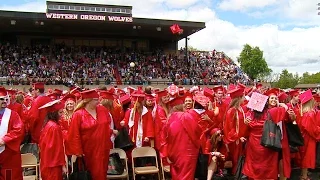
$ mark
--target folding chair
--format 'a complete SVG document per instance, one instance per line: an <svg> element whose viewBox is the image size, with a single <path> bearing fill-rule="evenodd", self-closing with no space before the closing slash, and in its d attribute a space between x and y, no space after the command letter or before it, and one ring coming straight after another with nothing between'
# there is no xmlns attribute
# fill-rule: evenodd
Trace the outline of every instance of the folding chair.
<svg viewBox="0 0 320 180"><path fill-rule="evenodd" d="M170 173L170 166L168 165L164 166L163 163L161 156L160 159L162 172L163 180L165 180L165 174L163 173Z"/></svg>
<svg viewBox="0 0 320 180"><path fill-rule="evenodd" d="M33 154L29 153L25 154L21 154L22 164L22 168L35 168L36 175L27 176L23 176L23 179L26 180L36 180L38 177L38 166L37 159Z"/></svg>
<svg viewBox="0 0 320 180"><path fill-rule="evenodd" d="M160 180L159 168L158 165L157 154L154 148L150 147L138 147L132 150L132 164L133 176L134 180L136 179L135 177L137 173L139 175L144 174L158 174L158 179ZM134 159L137 158L142 158L144 157L154 157L156 160L156 165L154 166L139 167L135 167Z"/></svg>
<svg viewBox="0 0 320 180"><path fill-rule="evenodd" d="M118 175L107 175L107 179L125 179L129 180L128 167L128 160L126 154L127 153L123 150L119 148L115 148L110 150L110 154L114 153L118 153L120 157L121 160L124 160L125 164L125 169L123 173L124 174Z"/></svg>

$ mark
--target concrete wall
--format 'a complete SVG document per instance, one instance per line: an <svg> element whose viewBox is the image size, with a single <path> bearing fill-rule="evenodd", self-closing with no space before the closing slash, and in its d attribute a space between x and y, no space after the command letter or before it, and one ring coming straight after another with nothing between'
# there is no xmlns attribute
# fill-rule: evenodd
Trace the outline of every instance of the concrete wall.
<svg viewBox="0 0 320 180"><path fill-rule="evenodd" d="M28 90L31 86L29 85L25 85L9 86L5 85L2 87L5 87L7 89L17 89L21 91L27 92ZM61 85L46 85L45 87L46 91L48 89L54 89L69 90L69 88L65 86ZM168 87L168 85L150 85L155 88L163 89ZM89 88L91 89L100 87L97 85L85 85L84 88ZM121 89L122 89L129 86L127 85L118 85L117 87ZM202 85L199 87L207 87L212 88L215 86L211 85ZM186 87L184 88L188 89L194 86L186 85L182 87ZM131 87L137 88L137 85L131 85ZM107 88L109 88L113 87L113 85L108 85ZM148 86L143 86L146 87Z"/></svg>

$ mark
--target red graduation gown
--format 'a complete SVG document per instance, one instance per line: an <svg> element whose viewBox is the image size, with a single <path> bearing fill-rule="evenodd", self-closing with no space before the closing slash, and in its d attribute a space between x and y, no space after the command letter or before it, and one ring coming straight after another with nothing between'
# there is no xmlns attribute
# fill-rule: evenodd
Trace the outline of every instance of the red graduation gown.
<svg viewBox="0 0 320 180"><path fill-rule="evenodd" d="M117 100L114 100L113 105L113 109L114 110L110 111L111 116L112 116L115 127L115 128L119 130L120 129L121 129L120 123L123 119L124 117L124 113L121 105L119 104L118 104Z"/></svg>
<svg viewBox="0 0 320 180"><path fill-rule="evenodd" d="M142 110L145 112L142 112L142 125L143 133L142 142L147 137L150 139L150 138L154 138L154 128L153 123L152 116L151 112L146 109L148 108L143 108L146 110ZM140 114L136 111L134 118L134 125L130 128L129 133L129 135L133 141L136 146L136 140L138 129L138 121L140 120L141 114ZM125 120L125 125L128 126L129 122L130 116L132 109L128 109L125 115L124 122ZM149 145L150 140L148 143L145 143L143 142L143 146L145 145Z"/></svg>
<svg viewBox="0 0 320 180"><path fill-rule="evenodd" d="M39 142L40 154L40 167L41 175L42 179L47 180L62 180L62 168L65 164L65 156L63 144L63 137L60 125L53 121L49 120L42 130Z"/></svg>
<svg viewBox="0 0 320 180"><path fill-rule="evenodd" d="M221 102L216 102L216 105L219 109L219 114L218 114L216 119L217 119L219 125L217 126L221 129L223 128L223 124L225 116L227 110L229 105L224 98Z"/></svg>
<svg viewBox="0 0 320 180"><path fill-rule="evenodd" d="M199 141L201 133L201 129L198 124L198 119L193 116L189 111L194 111L190 110L186 112L176 112L172 114L169 118L167 126L167 137L166 139L167 143L167 147L168 157L172 163L170 166L170 171L172 176L172 180L194 180L195 171L200 147L200 141Z"/></svg>
<svg viewBox="0 0 320 180"><path fill-rule="evenodd" d="M286 113L284 108L280 107L281 108L273 108L263 112L262 118L258 119L254 119L253 112L248 112L247 117L249 117L253 120L249 124L249 136L246 149L246 156L245 163L243 169L243 173L247 176L254 179L277 179L279 171L279 153L270 149L264 147L260 145L261 137L262 137L263 127L264 123L267 118L267 111L271 113L272 118L276 123L284 119ZM284 165L284 169L288 168L287 165Z"/></svg>
<svg viewBox="0 0 320 180"><path fill-rule="evenodd" d="M159 151L160 151L161 143L162 134L163 128L167 120L167 116L163 108L159 105L156 107L156 111L154 123L154 128L155 144L155 148Z"/></svg>
<svg viewBox="0 0 320 180"><path fill-rule="evenodd" d="M249 135L248 132L248 127L244 122L244 116L243 112L238 109L234 108L230 108L227 112L223 129L224 135L223 140L225 144L227 144L230 151L230 154L233 166L232 171L234 175L236 171L239 158L243 153L243 144L240 140L241 137L246 137ZM236 129L238 125L238 129L239 131L238 133ZM236 113L237 115L238 113L238 119L237 117Z"/></svg>
<svg viewBox="0 0 320 180"><path fill-rule="evenodd" d="M0 154L0 164L1 168L0 173L0 180L5 179L5 177L9 178L16 180L21 180L24 178L22 177L21 158L20 145L23 139L24 135L24 126L19 116L15 111L11 111L11 115L9 121L7 133L3 138L3 139L5 143L5 150L1 153ZM2 121L2 115L0 118Z"/></svg>
<svg viewBox="0 0 320 180"><path fill-rule="evenodd" d="M47 108L44 108L39 110L40 107L51 101L52 101L50 97L44 96L38 96L32 103L30 110L28 112L28 121L30 124L30 132L33 144L34 143L39 143L40 133L40 132L43 127L44 122L47 112Z"/></svg>
<svg viewBox="0 0 320 180"><path fill-rule="evenodd" d="M320 126L317 125L318 123L316 119L316 113L315 111L312 111L305 113L298 124L302 133L302 135L304 139L304 146L300 147L300 149L299 149L302 160L301 164L301 168L309 168L314 169L316 164L315 158L316 156L316 142L320 140Z"/></svg>
<svg viewBox="0 0 320 180"><path fill-rule="evenodd" d="M62 131L63 139L65 142L66 138L67 140L69 125L70 127L71 119L69 123L64 117L61 117L59 120L59 124Z"/></svg>
<svg viewBox="0 0 320 180"><path fill-rule="evenodd" d="M21 120L23 121L24 120L23 117L23 109L22 104L15 102L10 104L9 103L8 108L18 113L19 115Z"/></svg>
<svg viewBox="0 0 320 180"><path fill-rule="evenodd" d="M71 123L69 129L68 133L67 146L66 148L69 155L85 155L84 158L86 165L92 176L93 180L106 180L107 167L108 165L110 148L110 117L109 112L104 106L98 105L96 109L97 113L97 117L96 121L84 108L78 110L73 114Z"/></svg>

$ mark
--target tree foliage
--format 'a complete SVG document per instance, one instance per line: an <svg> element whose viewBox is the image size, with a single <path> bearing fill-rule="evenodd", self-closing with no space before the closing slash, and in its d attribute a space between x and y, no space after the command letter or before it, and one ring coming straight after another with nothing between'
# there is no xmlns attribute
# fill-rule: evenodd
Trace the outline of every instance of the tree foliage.
<svg viewBox="0 0 320 180"><path fill-rule="evenodd" d="M290 88L294 88L299 82L300 78L298 74L296 73L294 76L291 72L290 74L287 69L284 69L280 75L279 79L275 84L276 87L284 89Z"/></svg>
<svg viewBox="0 0 320 180"><path fill-rule="evenodd" d="M246 44L246 46L245 44L241 53L240 52L240 57L238 57L238 61L240 64L241 69L252 79L256 79L260 77L269 76L272 71L268 66L268 65L263 56L263 51L261 51L259 47L251 47L250 45Z"/></svg>
<svg viewBox="0 0 320 180"><path fill-rule="evenodd" d="M313 84L320 83L320 72L313 74L310 75L308 72L307 72L303 73L303 74L300 81L301 84Z"/></svg>

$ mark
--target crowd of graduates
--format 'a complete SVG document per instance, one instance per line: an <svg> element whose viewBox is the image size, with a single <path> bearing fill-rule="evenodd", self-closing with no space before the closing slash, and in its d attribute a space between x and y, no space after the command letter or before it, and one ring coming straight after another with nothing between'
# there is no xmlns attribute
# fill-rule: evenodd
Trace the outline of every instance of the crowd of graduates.
<svg viewBox="0 0 320 180"><path fill-rule="evenodd" d="M316 153L320 138L320 96L317 92L293 90L286 92L280 89L268 88L264 87L260 84L248 87L240 83L232 84L227 87L217 86L212 89L205 87L195 86L189 89L171 84L165 89L158 89L150 87L140 87L136 89L129 86L124 89L101 87L97 89L82 89L75 86L68 91L45 89L44 83L33 83L31 93L21 92L17 90L0 87L0 180L9 175L15 180L22 180L21 156L20 147L21 143L26 136L31 136L31 143L38 144L40 151L40 172L42 180L62 180L64 174L69 173L67 169L68 163L72 157L82 158L93 180L107 180L108 163L110 150L115 146L114 140L122 129L128 129L128 135L133 143L133 147L126 150L127 156L131 157L132 148L147 146L151 146L155 148L164 165L170 165L170 175L173 180L189 180L200 179L197 167L200 155L207 154L206 169L206 179L210 180L223 169L230 168L230 173L234 175L241 170L241 177L255 180L268 179L286 179L290 177L293 166L301 168L300 180L308 180L308 170L317 168ZM276 151L260 144L264 131L265 122L271 120L281 129L281 150ZM287 129L288 123L298 126L304 143L298 147L294 147L290 144ZM239 166L241 157L245 157L243 166Z"/></svg>

